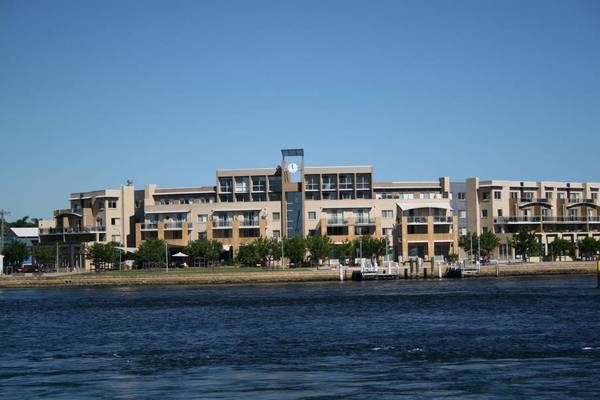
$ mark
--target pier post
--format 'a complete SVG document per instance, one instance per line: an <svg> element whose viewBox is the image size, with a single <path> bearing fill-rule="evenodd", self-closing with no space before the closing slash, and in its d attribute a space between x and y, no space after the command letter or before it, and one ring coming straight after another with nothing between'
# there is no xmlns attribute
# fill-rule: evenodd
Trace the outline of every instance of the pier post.
<svg viewBox="0 0 600 400"><path fill-rule="evenodd" d="M408 272L409 268L405 266L404 267L404 279L407 280L408 278Z"/></svg>
<svg viewBox="0 0 600 400"><path fill-rule="evenodd" d="M426 279L427 279L427 267L424 267L423 270L423 278Z"/></svg>
<svg viewBox="0 0 600 400"><path fill-rule="evenodd" d="M597 262L597 286L599 290L600 288L600 260L598 261Z"/></svg>

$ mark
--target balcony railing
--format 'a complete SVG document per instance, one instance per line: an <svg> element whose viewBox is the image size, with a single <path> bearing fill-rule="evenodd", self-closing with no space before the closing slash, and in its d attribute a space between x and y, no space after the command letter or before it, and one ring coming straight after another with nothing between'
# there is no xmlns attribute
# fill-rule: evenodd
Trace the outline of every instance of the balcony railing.
<svg viewBox="0 0 600 400"><path fill-rule="evenodd" d="M253 219L244 219L239 222L240 227L258 227L259 225L259 219L257 218Z"/></svg>
<svg viewBox="0 0 600 400"><path fill-rule="evenodd" d="M408 216L407 219L407 223L412 224L426 224L427 222L427 217L425 216Z"/></svg>
<svg viewBox="0 0 600 400"><path fill-rule="evenodd" d="M453 221L453 217L451 216L434 216L433 218L433 222L436 223L441 224L445 224L452 223Z"/></svg>
<svg viewBox="0 0 600 400"><path fill-rule="evenodd" d="M220 192L223 193L232 193L232 186L228 185L221 185L220 188Z"/></svg>
<svg viewBox="0 0 600 400"><path fill-rule="evenodd" d="M187 222L185 221L170 221L164 223L164 229L167 230L177 230L182 229L183 225L183 222Z"/></svg>
<svg viewBox="0 0 600 400"><path fill-rule="evenodd" d="M40 234L44 235L61 234L74 234L97 233L106 232L106 226L86 226L84 227L80 227L58 228L40 228Z"/></svg>
<svg viewBox="0 0 600 400"><path fill-rule="evenodd" d="M336 190L337 186L335 183L323 183L322 188L322 190Z"/></svg>
<svg viewBox="0 0 600 400"><path fill-rule="evenodd" d="M575 216L560 217L552 216L513 216L509 217L495 217L493 222L497 224L516 223L581 223L585 223L589 221L593 222L592 218L598 218L596 217L588 217L590 218Z"/></svg>
<svg viewBox="0 0 600 400"><path fill-rule="evenodd" d="M317 183L307 183L306 186L306 190L309 191L318 191L319 189L319 184Z"/></svg>
<svg viewBox="0 0 600 400"><path fill-rule="evenodd" d="M232 220L214 220L213 223L213 228L232 228Z"/></svg>
<svg viewBox="0 0 600 400"><path fill-rule="evenodd" d="M145 231L156 230L158 229L158 224L156 223L142 223L140 228Z"/></svg>
<svg viewBox="0 0 600 400"><path fill-rule="evenodd" d="M356 216L355 223L357 225L374 225L375 223L375 218L368 216L358 216L357 218Z"/></svg>
<svg viewBox="0 0 600 400"><path fill-rule="evenodd" d="M364 183L358 182L356 185L357 190L370 190L371 188L371 187L370 183Z"/></svg>
<svg viewBox="0 0 600 400"><path fill-rule="evenodd" d="M347 225L348 222L347 219L342 218L338 217L334 217L334 218L329 217L328 219L327 217L327 225L330 226L340 226Z"/></svg>
<svg viewBox="0 0 600 400"><path fill-rule="evenodd" d="M597 203L597 199L587 198L568 198L568 202L569 204L584 203L588 203L595 204Z"/></svg>
<svg viewBox="0 0 600 400"><path fill-rule="evenodd" d="M520 199L521 202L526 203L550 203L550 200L547 198L538 198L532 197L530 198L524 197Z"/></svg>
<svg viewBox="0 0 600 400"><path fill-rule="evenodd" d="M252 188L252 192L257 193L264 193L266 190L266 186L264 185L253 185Z"/></svg>
<svg viewBox="0 0 600 400"><path fill-rule="evenodd" d="M341 182L339 185L340 190L352 190L353 188L353 183L351 182L349 183L345 182Z"/></svg>

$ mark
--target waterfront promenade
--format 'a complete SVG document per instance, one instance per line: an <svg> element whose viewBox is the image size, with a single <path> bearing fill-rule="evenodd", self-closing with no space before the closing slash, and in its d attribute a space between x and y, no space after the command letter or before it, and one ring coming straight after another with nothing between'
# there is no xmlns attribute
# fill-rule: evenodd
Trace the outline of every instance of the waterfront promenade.
<svg viewBox="0 0 600 400"><path fill-rule="evenodd" d="M53 286L134 286L157 285L204 285L225 284L280 283L325 281L335 281L340 279L339 271L335 269L320 269L312 268L277 270L268 270L257 268L220 267L213 271L209 269L173 269L168 272L164 271L113 271L102 273L64 274L57 275L51 274L39 276L26 275L20 276L7 276L0 278L0 287L9 288ZM590 274L596 271L595 261L587 262L549 262L535 263L501 264L499 268L500 276L582 274ZM496 277L496 266L483 266L478 277ZM346 272L346 280L351 276L352 267Z"/></svg>

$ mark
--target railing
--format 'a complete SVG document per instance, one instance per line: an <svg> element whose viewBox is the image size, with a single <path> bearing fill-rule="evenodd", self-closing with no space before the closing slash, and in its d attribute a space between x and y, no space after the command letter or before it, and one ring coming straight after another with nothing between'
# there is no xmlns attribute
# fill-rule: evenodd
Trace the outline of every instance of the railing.
<svg viewBox="0 0 600 400"><path fill-rule="evenodd" d="M306 190L309 191L318 191L319 189L319 184L317 183L307 183L306 186Z"/></svg>
<svg viewBox="0 0 600 400"><path fill-rule="evenodd" d="M183 225L183 222L187 222L185 221L171 221L169 222L165 222L164 225L164 229L167 230L174 230L181 229Z"/></svg>
<svg viewBox="0 0 600 400"><path fill-rule="evenodd" d="M232 226L232 220L214 220L213 223L213 227L216 228L231 228Z"/></svg>
<svg viewBox="0 0 600 400"><path fill-rule="evenodd" d="M371 188L371 187L370 183L360 183L360 182L356 184L357 191L358 190L370 190Z"/></svg>
<svg viewBox="0 0 600 400"><path fill-rule="evenodd" d="M579 223L584 223L592 220L592 218L598 218L596 217L589 217L589 219L585 217L573 216L562 217L550 216L514 216L510 217L494 217L494 223L498 224L511 223L538 223L542 222L547 223L568 223L572 222Z"/></svg>
<svg viewBox="0 0 600 400"><path fill-rule="evenodd" d="M322 188L322 190L336 190L337 186L335 183L323 183Z"/></svg>
<svg viewBox="0 0 600 400"><path fill-rule="evenodd" d="M351 182L349 183L341 183L339 184L340 190L352 190L353 188L353 183Z"/></svg>
<svg viewBox="0 0 600 400"><path fill-rule="evenodd" d="M453 221L453 217L451 216L434 216L433 218L433 222L436 223L452 223Z"/></svg>
<svg viewBox="0 0 600 400"><path fill-rule="evenodd" d="M259 221L256 217L255 219L244 219L239 222L240 227L258 227L259 225Z"/></svg>
<svg viewBox="0 0 600 400"><path fill-rule="evenodd" d="M335 218L327 218L327 225L330 226L338 226L347 225L347 219L334 217Z"/></svg>
<svg viewBox="0 0 600 400"><path fill-rule="evenodd" d="M140 228L142 229L140 230L157 230L158 228L158 224L156 223L142 223Z"/></svg>
<svg viewBox="0 0 600 400"><path fill-rule="evenodd" d="M582 203L588 203L595 204L597 201L597 199L585 198L568 198L568 202L569 204Z"/></svg>
<svg viewBox="0 0 600 400"><path fill-rule="evenodd" d="M375 223L375 218L368 216L358 216L357 218L356 216L355 223L357 225L374 225Z"/></svg>
<svg viewBox="0 0 600 400"><path fill-rule="evenodd" d="M425 216L408 216L407 219L407 223L412 224L420 224L427 223L427 217Z"/></svg>
<svg viewBox="0 0 600 400"><path fill-rule="evenodd" d="M221 193L232 193L232 186L228 185L221 185L219 188Z"/></svg>
<svg viewBox="0 0 600 400"><path fill-rule="evenodd" d="M529 198L524 197L520 199L521 202L528 203L550 203L550 200L547 198L537 198L533 197Z"/></svg>
<svg viewBox="0 0 600 400"><path fill-rule="evenodd" d="M235 188L235 192L238 193L247 193L249 192L248 187L247 185L236 185Z"/></svg>
<svg viewBox="0 0 600 400"><path fill-rule="evenodd" d="M61 234L78 234L91 233L106 232L106 226L87 226L85 227L80 227L58 228L40 228L40 234L44 235Z"/></svg>
<svg viewBox="0 0 600 400"><path fill-rule="evenodd" d="M266 186L264 185L253 185L252 188L252 192L259 192L261 193L266 191Z"/></svg>

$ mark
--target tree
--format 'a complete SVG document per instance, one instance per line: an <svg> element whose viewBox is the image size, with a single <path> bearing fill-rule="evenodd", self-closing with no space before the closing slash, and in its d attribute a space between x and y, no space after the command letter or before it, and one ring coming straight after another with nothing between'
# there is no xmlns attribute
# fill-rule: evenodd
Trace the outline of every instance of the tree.
<svg viewBox="0 0 600 400"><path fill-rule="evenodd" d="M557 256L562 262L562 256L573 253L573 246L571 242L562 238L558 238L549 244L549 252L554 260Z"/></svg>
<svg viewBox="0 0 600 400"><path fill-rule="evenodd" d="M340 244L336 247L338 253L341 258L353 260L355 252L356 245L356 241L350 241L346 240Z"/></svg>
<svg viewBox="0 0 600 400"><path fill-rule="evenodd" d="M540 249L541 245L537 237L533 231L529 231L525 229L520 230L520 231L513 235L513 245L515 248L516 253L522 255L525 261L532 256L536 256L540 254Z"/></svg>
<svg viewBox="0 0 600 400"><path fill-rule="evenodd" d="M33 255L36 263L41 264L48 264L55 263L56 259L56 249L54 246L37 244L33 248Z"/></svg>
<svg viewBox="0 0 600 400"><path fill-rule="evenodd" d="M577 246L579 250L581 257L585 257L586 259L590 259L595 256L598 251L600 242L589 236L577 242Z"/></svg>
<svg viewBox="0 0 600 400"><path fill-rule="evenodd" d="M118 261L119 257L119 248L118 250L119 243L115 242L104 243L96 242L86 249L86 258L92 261L96 270L105 269L106 265L110 265L111 267Z"/></svg>
<svg viewBox="0 0 600 400"><path fill-rule="evenodd" d="M491 231L486 231L481 234L478 239L479 239L478 243L480 243L481 255L488 256L499 246L500 242L499 238Z"/></svg>
<svg viewBox="0 0 600 400"><path fill-rule="evenodd" d="M386 254L387 244L385 238L381 238L377 239L369 235L362 236L362 250L363 256L370 257L379 257Z"/></svg>
<svg viewBox="0 0 600 400"><path fill-rule="evenodd" d="M284 248L285 256L287 257L296 265L303 262L306 255L306 242L304 238L300 237L294 237L290 238L284 238Z"/></svg>
<svg viewBox="0 0 600 400"><path fill-rule="evenodd" d="M467 254L473 255L478 253L478 242L477 238L478 238L476 234L472 232L468 232L464 235L460 235L458 243L460 248L462 248Z"/></svg>
<svg viewBox="0 0 600 400"><path fill-rule="evenodd" d="M259 259L262 266L266 267L268 262L274 257L276 247L275 246L276 240L274 239L260 237L253 242L256 248L256 253Z"/></svg>
<svg viewBox="0 0 600 400"><path fill-rule="evenodd" d="M329 258L333 252L334 246L331 240L328 236L315 235L306 237L306 248L310 254L311 264L315 262L319 263L321 259Z"/></svg>
<svg viewBox="0 0 600 400"><path fill-rule="evenodd" d="M154 238L150 238L143 242L140 246L136 255L137 261L140 266L144 263L166 263L165 255L166 251L166 241Z"/></svg>
<svg viewBox="0 0 600 400"><path fill-rule="evenodd" d="M2 253L5 257L6 264L13 265L20 265L25 260L29 257L30 253L25 243L18 241L14 241L14 242L7 244L4 248Z"/></svg>
<svg viewBox="0 0 600 400"><path fill-rule="evenodd" d="M255 266L261 261L256 251L256 246L253 242L248 244L240 245L238 252L237 259L240 264L244 266Z"/></svg>

